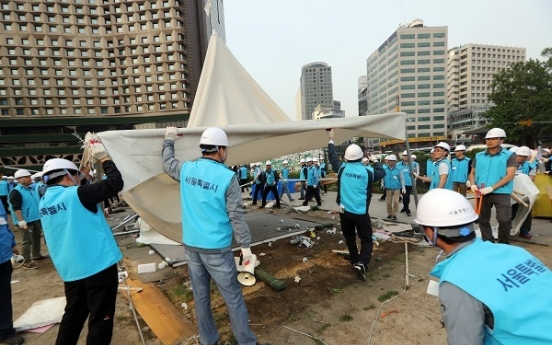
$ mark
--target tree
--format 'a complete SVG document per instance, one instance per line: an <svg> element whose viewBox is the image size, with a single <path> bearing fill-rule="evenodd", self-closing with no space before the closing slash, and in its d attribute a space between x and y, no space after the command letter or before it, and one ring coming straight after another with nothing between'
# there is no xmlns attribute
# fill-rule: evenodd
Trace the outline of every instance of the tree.
<svg viewBox="0 0 552 345"><path fill-rule="evenodd" d="M519 62L512 64L510 69L503 70L493 75L493 81L490 87L491 91L488 99L495 104L483 116L489 122L488 128L497 127L502 128L508 133L508 141L513 143L535 145L538 134L552 131L552 48L546 48L541 55L546 59L543 61L530 59L526 62ZM534 123L530 126L520 125L519 122L530 120Z"/></svg>

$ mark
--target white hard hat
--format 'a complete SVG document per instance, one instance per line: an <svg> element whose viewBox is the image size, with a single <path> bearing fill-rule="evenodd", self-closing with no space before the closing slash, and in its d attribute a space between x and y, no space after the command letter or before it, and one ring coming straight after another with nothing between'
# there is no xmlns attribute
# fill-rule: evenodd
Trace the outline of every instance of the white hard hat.
<svg viewBox="0 0 552 345"><path fill-rule="evenodd" d="M74 163L66 159L58 158L52 158L47 161L44 165L42 170L44 182L47 184L53 179L57 177L65 175L69 171L73 171L78 172L78 177L80 181L86 177L77 167Z"/></svg>
<svg viewBox="0 0 552 345"><path fill-rule="evenodd" d="M363 163L369 160L367 159L369 158L364 157L362 159L362 163Z"/></svg>
<svg viewBox="0 0 552 345"><path fill-rule="evenodd" d="M545 148L541 149L546 152L550 155L551 151L549 149Z"/></svg>
<svg viewBox="0 0 552 345"><path fill-rule="evenodd" d="M28 170L24 169L20 169L15 172L14 177L16 179L23 177L32 176L32 175Z"/></svg>
<svg viewBox="0 0 552 345"><path fill-rule="evenodd" d="M261 162L257 162L256 165L256 166L260 166L258 167L262 166L262 163Z"/></svg>
<svg viewBox="0 0 552 345"><path fill-rule="evenodd" d="M8 180L14 180L14 176L10 176L9 175Z"/></svg>
<svg viewBox="0 0 552 345"><path fill-rule="evenodd" d="M289 164L287 160L285 160L281 163L284 164Z"/></svg>
<svg viewBox="0 0 552 345"><path fill-rule="evenodd" d="M200 141L200 145L223 146L228 148L228 140L225 132L221 129L217 127L209 127L202 133Z"/></svg>
<svg viewBox="0 0 552 345"><path fill-rule="evenodd" d="M516 151L515 150L516 155L521 156L531 156L531 150L529 147L525 146L520 146L522 147L518 147Z"/></svg>
<svg viewBox="0 0 552 345"><path fill-rule="evenodd" d="M7 180L8 178L8 176L2 176L3 181L4 180Z"/></svg>
<svg viewBox="0 0 552 345"><path fill-rule="evenodd" d="M518 148L517 146L513 146L509 148L509 151L513 153L517 153L516 152Z"/></svg>
<svg viewBox="0 0 552 345"><path fill-rule="evenodd" d="M271 166L272 164L273 163L269 160L268 159L265 163L266 166Z"/></svg>
<svg viewBox="0 0 552 345"><path fill-rule="evenodd" d="M506 133L503 129L499 128L494 128L490 130L486 133L485 139L492 138L507 138Z"/></svg>
<svg viewBox="0 0 552 345"><path fill-rule="evenodd" d="M300 163L305 163L305 159L303 158L301 158L300 161Z"/></svg>
<svg viewBox="0 0 552 345"><path fill-rule="evenodd" d="M256 166L256 163L250 163L250 166L251 168Z"/></svg>
<svg viewBox="0 0 552 345"><path fill-rule="evenodd" d="M411 156L412 159L417 159L417 156L413 154Z"/></svg>
<svg viewBox="0 0 552 345"><path fill-rule="evenodd" d="M393 154L386 156L386 159L389 161L396 161L397 159L398 158L394 155Z"/></svg>
<svg viewBox="0 0 552 345"><path fill-rule="evenodd" d="M403 156L407 155L407 153L408 155L407 150L404 150L402 154L403 154Z"/></svg>
<svg viewBox="0 0 552 345"><path fill-rule="evenodd" d="M466 151L466 149L467 149L465 145L457 145L455 149L455 151Z"/></svg>
<svg viewBox="0 0 552 345"><path fill-rule="evenodd" d="M304 160L307 162L313 162L313 161L312 157L308 157Z"/></svg>
<svg viewBox="0 0 552 345"><path fill-rule="evenodd" d="M445 236L453 237L460 236L465 236L473 231L473 227L467 231L462 226L470 224L477 220L478 216L474 210L471 203L460 193L450 190L437 188L439 189L433 189L423 195L418 204L416 219L414 220L417 224L439 228L439 233ZM452 232L447 235L447 230ZM441 229L443 228L452 228L454 229Z"/></svg>
<svg viewBox="0 0 552 345"><path fill-rule="evenodd" d="M317 162L320 160L318 158L314 157L313 160L313 162Z"/></svg>
<svg viewBox="0 0 552 345"><path fill-rule="evenodd" d="M347 148L344 155L344 158L349 161L353 161L361 159L363 156L363 152L361 148L357 145L356 144L352 144L347 147Z"/></svg>
<svg viewBox="0 0 552 345"><path fill-rule="evenodd" d="M434 148L438 147L442 148L448 151L449 153L450 151L450 147L447 143L443 142L441 142L434 146L436 147Z"/></svg>

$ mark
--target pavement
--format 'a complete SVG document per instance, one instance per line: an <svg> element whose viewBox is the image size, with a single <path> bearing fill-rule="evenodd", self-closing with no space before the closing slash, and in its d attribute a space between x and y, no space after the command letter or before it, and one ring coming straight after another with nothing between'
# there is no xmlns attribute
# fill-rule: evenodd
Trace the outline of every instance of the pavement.
<svg viewBox="0 0 552 345"><path fill-rule="evenodd" d="M552 220L548 218L533 218L532 222L531 239L525 239L518 236L511 236L511 241L516 241L543 245L552 246ZM386 206L386 202L377 201L383 194L373 194L369 210L371 218L377 218L386 219L387 215ZM330 191L321 195L322 203L321 209L328 211L335 211L339 212L339 207L336 202L337 192ZM416 206L414 200L414 196L411 196L410 208L413 214L409 217L404 213L397 213L397 222L414 223L414 219L416 214ZM302 201L299 201L300 193L292 193L292 198L296 200L290 203L294 206L300 206ZM495 211L493 207L491 219L495 220L490 222L492 226L497 226ZM313 199L308 205L315 206L317 202ZM248 192L241 195L245 198L249 198ZM285 194L283 197L285 201L290 201ZM402 209L402 202L399 207ZM282 202L282 206L286 205Z"/></svg>

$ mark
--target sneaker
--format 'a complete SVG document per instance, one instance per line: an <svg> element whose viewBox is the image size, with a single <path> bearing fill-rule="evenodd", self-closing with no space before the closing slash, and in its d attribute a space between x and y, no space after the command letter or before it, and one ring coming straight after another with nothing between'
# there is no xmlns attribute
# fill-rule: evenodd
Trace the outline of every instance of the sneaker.
<svg viewBox="0 0 552 345"><path fill-rule="evenodd" d="M301 197L297 200L304 200L304 197Z"/></svg>
<svg viewBox="0 0 552 345"><path fill-rule="evenodd" d="M261 209L265 208L265 205L261 205L260 207L259 205L259 209Z"/></svg>
<svg viewBox="0 0 552 345"><path fill-rule="evenodd" d="M257 202L254 202L250 205L255 206L257 205Z"/></svg>
<svg viewBox="0 0 552 345"><path fill-rule="evenodd" d="M388 214L387 219L391 220L393 218L391 217L393 216L389 215Z"/></svg>
<svg viewBox="0 0 552 345"><path fill-rule="evenodd" d="M407 216L411 216L411 211L409 210L406 211Z"/></svg>
<svg viewBox="0 0 552 345"><path fill-rule="evenodd" d="M363 281L365 282L367 281L366 276L366 269L363 263L358 262L360 263L357 263L353 264L353 268L354 268L357 275L358 279Z"/></svg>
<svg viewBox="0 0 552 345"><path fill-rule="evenodd" d="M24 338L18 335L15 335L10 338L4 340L0 340L0 344L15 345L19 345L24 343Z"/></svg>
<svg viewBox="0 0 552 345"><path fill-rule="evenodd" d="M508 240L507 239L499 238L498 241L499 244L505 244L509 245L510 244Z"/></svg>
<svg viewBox="0 0 552 345"><path fill-rule="evenodd" d="M392 220L397 220L397 217L396 216L392 216Z"/></svg>
<svg viewBox="0 0 552 345"><path fill-rule="evenodd" d="M32 262L28 263L27 263L22 266L24 269L29 270L33 270L39 268L39 266Z"/></svg>
<svg viewBox="0 0 552 345"><path fill-rule="evenodd" d="M380 202L384 202L385 200L386 199L381 199L381 198L377 200Z"/></svg>
<svg viewBox="0 0 552 345"><path fill-rule="evenodd" d="M407 211L404 209L405 208L401 209L400 213L404 213Z"/></svg>
<svg viewBox="0 0 552 345"><path fill-rule="evenodd" d="M519 238L520 237L527 239L531 239L532 237L533 236L529 233L530 232L523 229L521 229L519 234Z"/></svg>
<svg viewBox="0 0 552 345"><path fill-rule="evenodd" d="M48 255L41 255L41 256L34 258L31 260L36 261L50 259L50 256Z"/></svg>

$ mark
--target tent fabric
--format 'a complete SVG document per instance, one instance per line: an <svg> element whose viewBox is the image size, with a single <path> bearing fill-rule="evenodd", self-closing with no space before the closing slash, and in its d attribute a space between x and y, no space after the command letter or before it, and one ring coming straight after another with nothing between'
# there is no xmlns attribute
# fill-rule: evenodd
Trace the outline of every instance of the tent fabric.
<svg viewBox="0 0 552 345"><path fill-rule="evenodd" d="M227 133L229 141L228 159L225 163L230 166L265 160L288 154L326 147L328 138L326 129L333 128L335 144L342 143L354 137L379 137L405 140L406 113L399 113L321 120L291 121L253 79L231 53L220 38L214 34L211 39L188 127L177 131L182 136L175 141L175 154L177 159L185 161L200 158L199 141L202 132L209 126L219 126ZM161 154L165 129L111 131L97 134L121 172L124 180L123 197L139 216L164 236L181 243L180 195L178 184L163 172Z"/></svg>

